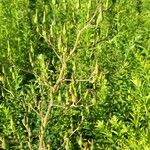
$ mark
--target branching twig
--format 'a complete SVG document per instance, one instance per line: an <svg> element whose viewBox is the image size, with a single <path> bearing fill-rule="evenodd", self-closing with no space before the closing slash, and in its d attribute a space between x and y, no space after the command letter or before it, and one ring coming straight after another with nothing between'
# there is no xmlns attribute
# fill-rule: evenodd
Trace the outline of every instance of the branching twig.
<svg viewBox="0 0 150 150"><path fill-rule="evenodd" d="M81 121L75 130L72 131L68 137L69 138L71 138L72 135L79 130L80 127L84 120L84 116L82 116ZM62 146L66 143L66 140L64 140L64 141L60 147L57 149L60 150Z"/></svg>
<svg viewBox="0 0 150 150"><path fill-rule="evenodd" d="M50 39L48 42L49 44L52 48L54 52L59 59L61 61L62 65L58 78L55 84L52 88L52 91L50 91L51 95L51 99L50 99L46 113L44 117L41 121L41 126L39 142L39 150L41 150L43 147L44 140L44 136L45 132L49 117L50 112L53 105L54 99L59 88L61 84L64 80L64 75L66 67L66 64L67 62L75 51L76 51L79 40L83 31L92 25L91 24L91 23L95 17L98 12L99 5L91 18L86 24L83 28L78 31L76 39L72 50L71 50L69 55L65 57L60 57L55 49L55 47L51 44ZM83 117L84 118L82 115L82 119L80 123L76 129L71 133L69 137L71 137L79 128L83 121ZM65 142L64 143L65 145Z"/></svg>
<svg viewBox="0 0 150 150"><path fill-rule="evenodd" d="M61 63L63 63L62 60L62 59L57 52L55 46L51 43L50 38L49 38L47 42L48 42L48 43L52 48L52 49L54 52L56 56L57 56Z"/></svg>
<svg viewBox="0 0 150 150"><path fill-rule="evenodd" d="M22 122L25 128L25 127L28 134L28 139L29 141L28 141L28 145L30 150L34 150L32 149L31 135L33 135L31 134L31 130L28 124L28 118L26 118L24 117L24 118ZM27 119L27 120L26 119ZM26 120L26 121L25 121Z"/></svg>
<svg viewBox="0 0 150 150"><path fill-rule="evenodd" d="M29 104L30 107L37 115L38 116L41 118L42 117L37 110L34 109L30 103Z"/></svg>
<svg viewBox="0 0 150 150"><path fill-rule="evenodd" d="M91 23L99 11L99 9L98 9L100 4L99 4L96 9L93 15L83 28L82 28L78 31L77 35L73 48L67 58L68 61L72 55L76 50L79 40L81 35L84 30L91 26Z"/></svg>
<svg viewBox="0 0 150 150"><path fill-rule="evenodd" d="M81 82L90 82L90 80L88 79L77 79L74 81ZM63 79L63 81L73 81L73 79Z"/></svg>
<svg viewBox="0 0 150 150"><path fill-rule="evenodd" d="M7 89L4 87L0 85L1 88L12 95L14 97L15 97L12 92Z"/></svg>
<svg viewBox="0 0 150 150"><path fill-rule="evenodd" d="M63 64L58 78L55 84L52 89L53 90L49 92L51 92L51 99L48 105L48 107L45 115L41 122L41 130L39 142L39 150L41 150L43 147L43 143L45 131L49 117L49 114L53 105L53 103L55 95L56 94L61 83L63 81L65 68L65 66L67 65Z"/></svg>
<svg viewBox="0 0 150 150"><path fill-rule="evenodd" d="M64 74L66 67L66 63L65 61L62 65L62 67L58 78L54 86L53 87L53 93L56 93L59 87L59 86L62 82L64 78Z"/></svg>

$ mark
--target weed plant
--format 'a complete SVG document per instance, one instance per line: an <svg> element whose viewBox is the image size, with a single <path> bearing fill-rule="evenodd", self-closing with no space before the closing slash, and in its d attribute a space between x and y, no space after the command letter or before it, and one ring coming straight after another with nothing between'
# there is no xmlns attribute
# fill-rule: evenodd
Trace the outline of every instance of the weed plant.
<svg viewBox="0 0 150 150"><path fill-rule="evenodd" d="M86 150L149 150L150 146L150 56L150 2L145 0L54 0L0 0L0 87L0 147L7 150Z"/></svg>

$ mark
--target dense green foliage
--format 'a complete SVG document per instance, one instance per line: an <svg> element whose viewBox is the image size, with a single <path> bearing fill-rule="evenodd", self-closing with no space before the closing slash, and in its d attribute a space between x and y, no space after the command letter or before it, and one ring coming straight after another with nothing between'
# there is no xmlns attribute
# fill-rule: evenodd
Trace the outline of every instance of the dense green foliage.
<svg viewBox="0 0 150 150"><path fill-rule="evenodd" d="M76 150L80 149L101 150L148 150L150 147L150 42L150 2L146 0L41 0L0 0L0 85L0 147L9 150L56 150Z"/></svg>

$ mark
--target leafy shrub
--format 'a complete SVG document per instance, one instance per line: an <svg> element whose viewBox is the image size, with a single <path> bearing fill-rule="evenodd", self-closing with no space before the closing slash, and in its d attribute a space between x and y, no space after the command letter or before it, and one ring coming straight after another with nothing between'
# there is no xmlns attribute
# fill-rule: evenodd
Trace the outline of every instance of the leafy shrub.
<svg viewBox="0 0 150 150"><path fill-rule="evenodd" d="M149 19L150 3L145 0L128 1L104 0L84 0L80 1L74 0L51 1L33 0L18 0L14 2L13 0L1 0L0 9L1 24L0 45L1 52L0 61L1 70L0 85L0 142L2 148L11 150L18 149L40 149L67 149L65 150L75 149L149 149L150 145L149 132L150 132L149 103L150 98L149 93L150 72L149 61Z"/></svg>

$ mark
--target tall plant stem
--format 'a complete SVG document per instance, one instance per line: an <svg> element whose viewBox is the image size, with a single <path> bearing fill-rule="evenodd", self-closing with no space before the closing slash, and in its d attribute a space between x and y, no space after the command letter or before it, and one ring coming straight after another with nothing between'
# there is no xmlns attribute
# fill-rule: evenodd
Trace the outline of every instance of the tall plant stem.
<svg viewBox="0 0 150 150"><path fill-rule="evenodd" d="M49 102L48 107L46 113L44 117L41 121L40 137L39 140L39 150L42 150L44 141L45 130L49 119L49 116L51 109L52 108L55 96L64 78L64 72L66 67L66 63L65 62L62 66L59 76L55 84L51 89L53 91L49 91L51 92L51 100Z"/></svg>

